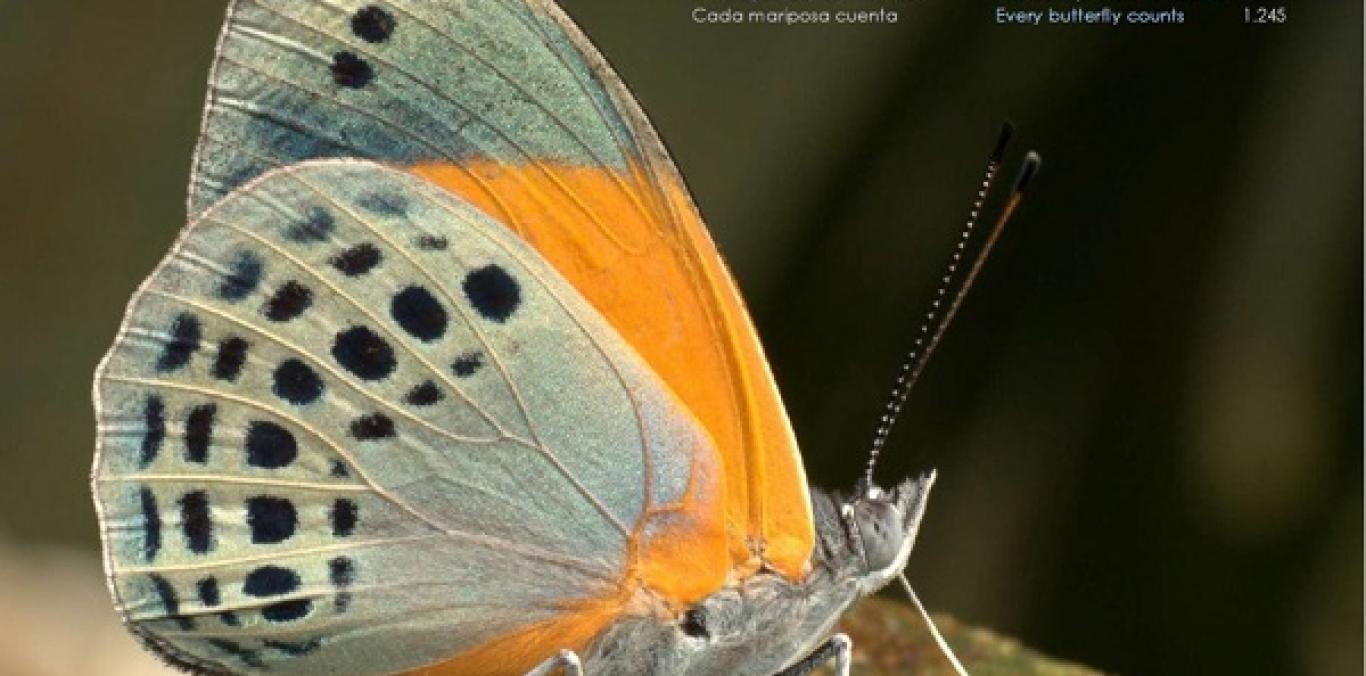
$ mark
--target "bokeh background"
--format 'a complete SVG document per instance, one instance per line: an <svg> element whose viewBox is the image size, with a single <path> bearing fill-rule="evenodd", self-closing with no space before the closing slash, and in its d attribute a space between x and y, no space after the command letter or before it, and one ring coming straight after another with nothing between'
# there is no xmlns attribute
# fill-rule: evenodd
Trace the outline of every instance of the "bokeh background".
<svg viewBox="0 0 1366 676"><path fill-rule="evenodd" d="M896 9L896 25L782 27L696 25L693 7L782 8L776 0L573 1L566 5L622 72L670 144L749 300L816 483L844 487L854 481L899 355L913 339L1002 119L1020 127L1013 160L1028 146L1045 155L1044 171L918 388L878 470L885 481L933 465L942 473L909 573L928 605L1052 653L1117 673L1355 674L1362 672L1362 100L1362 3L1351 0L1292 4L1283 25L1244 26L1241 6L1220 0L1175 0L1187 23L1160 27L1011 27L993 23L994 4L940 0L800 0L801 9ZM222 2L0 1L0 473L0 674L157 674L119 629L103 589L86 478L94 435L88 382L131 293L183 225L183 193Z"/></svg>

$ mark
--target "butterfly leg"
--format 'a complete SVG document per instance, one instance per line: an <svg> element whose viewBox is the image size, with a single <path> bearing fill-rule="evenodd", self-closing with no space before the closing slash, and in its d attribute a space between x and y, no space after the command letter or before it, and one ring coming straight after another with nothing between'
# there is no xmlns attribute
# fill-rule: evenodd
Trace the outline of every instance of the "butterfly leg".
<svg viewBox="0 0 1366 676"><path fill-rule="evenodd" d="M839 676L849 676L852 650L852 642L846 634L840 633L833 636L805 658L775 676L805 676L829 660L833 657L835 661L835 673Z"/></svg>
<svg viewBox="0 0 1366 676"><path fill-rule="evenodd" d="M546 660L528 672L525 676L548 676L554 673L559 669L564 676L582 676L583 672L580 658L573 650L561 650L558 654Z"/></svg>

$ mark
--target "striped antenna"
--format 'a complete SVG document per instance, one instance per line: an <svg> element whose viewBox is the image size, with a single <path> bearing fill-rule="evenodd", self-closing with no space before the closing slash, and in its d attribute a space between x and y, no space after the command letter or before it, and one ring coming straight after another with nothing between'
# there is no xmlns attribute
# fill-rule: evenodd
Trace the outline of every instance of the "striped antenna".
<svg viewBox="0 0 1366 676"><path fill-rule="evenodd" d="M994 150L989 157L983 180L972 204L971 210L934 298L925 316L913 345L901 365L874 435L863 480L865 489L873 486L873 474L877 460L911 390L947 329L1007 222L1013 214L1041 163L1039 155L1032 151L1027 153L1007 202L993 226L987 239L960 280L959 271L963 256L990 188L999 170L1006 147L1013 133L1013 127L1008 121L1003 126ZM946 309L941 312L946 298L957 287Z"/></svg>

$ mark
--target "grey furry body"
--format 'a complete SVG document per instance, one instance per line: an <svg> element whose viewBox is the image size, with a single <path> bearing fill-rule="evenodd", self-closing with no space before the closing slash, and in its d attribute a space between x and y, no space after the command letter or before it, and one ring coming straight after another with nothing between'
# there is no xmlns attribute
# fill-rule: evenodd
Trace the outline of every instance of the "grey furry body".
<svg viewBox="0 0 1366 676"><path fill-rule="evenodd" d="M701 602L689 612L703 619L704 635L684 630L683 621L648 617L625 618L612 626L590 649L583 661L584 673L596 676L733 674L739 676L770 676L803 659L827 640L838 618L859 598L881 587L905 566L932 476L902 484L889 499L876 499L879 504L899 507L895 511L873 510L885 522L879 523L858 507L871 499L866 497L847 502L837 495L814 489L811 494L817 541L808 576L795 584L774 573L763 572L728 585Z"/></svg>

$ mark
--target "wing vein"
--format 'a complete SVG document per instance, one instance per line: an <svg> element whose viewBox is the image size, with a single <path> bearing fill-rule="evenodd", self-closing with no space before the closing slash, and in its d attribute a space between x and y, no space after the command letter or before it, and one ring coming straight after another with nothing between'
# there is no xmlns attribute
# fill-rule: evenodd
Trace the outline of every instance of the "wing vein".
<svg viewBox="0 0 1366 676"><path fill-rule="evenodd" d="M404 256L431 281L470 328L498 370L523 415L532 438L530 442L519 439L515 440L534 450L546 458L564 478L612 524L625 536L630 532L566 466L546 448L529 411L524 399L498 353L476 323L472 321L461 303L451 295L445 284L435 278L428 269L415 261L405 247L398 246L368 220L319 187L296 175L295 179L370 229L378 237L382 238ZM473 222L449 209L444 200L449 199L445 193L434 198L429 192L426 197L454 215L469 226L472 232L481 233L480 229Z"/></svg>
<svg viewBox="0 0 1366 676"><path fill-rule="evenodd" d="M496 437L478 437L462 435L440 427L381 397L374 395L322 359L289 341L259 326L209 305L178 294L149 289L147 293L195 308L255 333L271 341L320 368L369 401L439 435L457 442L480 445L496 443L508 437L501 434ZM461 399L469 400L461 393Z"/></svg>
<svg viewBox="0 0 1366 676"><path fill-rule="evenodd" d="M380 318L340 287L321 275L317 271L268 239L239 226L213 217L207 217L214 222L243 234L278 253L290 261L347 302L400 345L408 344ZM516 438L502 424L470 397L440 369L415 350L408 348L407 353L437 376L499 433L500 438ZM471 443L487 443L486 439L459 436L447 431L440 431L446 436L459 441ZM267 335L279 344L304 354L299 348L254 326L252 328ZM342 377L329 365L315 359L315 363L321 365L331 373L354 387L346 378ZM366 396L387 406L393 406L367 393ZM405 416L412 415L405 412Z"/></svg>
<svg viewBox="0 0 1366 676"><path fill-rule="evenodd" d="M139 574L201 571L271 561L277 561L283 558L305 557L343 551L349 551L385 545L401 544L444 537L444 533L437 533L400 537L382 538L360 541L335 543L304 548L288 549L253 555L182 564L161 564L141 566L128 566L114 569L114 574L123 576Z"/></svg>
<svg viewBox="0 0 1366 676"><path fill-rule="evenodd" d="M193 484L206 484L217 483L261 487L269 487L326 492L347 492L374 493L370 487L350 484L325 483L205 474L136 474L100 477L96 480L102 483L140 483L177 482Z"/></svg>
<svg viewBox="0 0 1366 676"><path fill-rule="evenodd" d="M404 511L440 532L445 528L395 496L373 481L351 454L334 441L300 419L288 413L251 399L230 393L194 385L161 380L105 373L105 379L114 382L195 393L202 396L230 401L248 408L253 408L268 413L286 421L321 441L343 459L347 464L375 493Z"/></svg>
<svg viewBox="0 0 1366 676"><path fill-rule="evenodd" d="M384 58L367 49L366 54L379 63L391 68L417 86L463 113L494 133L513 150L525 158L527 165L535 167L564 194L567 199L579 210L609 239L617 246L628 253L639 253L638 249L632 247L620 239L617 234L597 213L581 200L578 194L563 184L562 180L531 152L504 129L447 94L393 61ZM300 28L340 42L338 37L275 8L261 6L264 10L294 24ZM542 206L547 206L539 190L519 176L529 194L536 195ZM486 156L493 157L497 156L481 147ZM509 220L516 220L516 214L508 212ZM475 147L481 146L471 141Z"/></svg>
<svg viewBox="0 0 1366 676"><path fill-rule="evenodd" d="M480 56L478 52L432 22L406 8L395 5L395 9L403 12L455 46L493 73L501 80L516 89L530 103L540 110L592 157L600 166L609 167L613 165L590 145L582 135L565 122L563 118L525 87L515 78L511 77L495 64ZM580 88L585 97L591 102L605 128L616 143L624 162L628 162L633 150L631 146L621 143L610 120L604 116L596 101L586 89ZM641 216L648 219L649 215L635 194L616 173L612 172L613 180ZM547 51L555 55L562 65L568 66L550 44L541 40ZM315 0L339 11L345 10L322 0ZM517 17L526 26L524 17ZM527 26L534 32L534 27Z"/></svg>
<svg viewBox="0 0 1366 676"><path fill-rule="evenodd" d="M554 41L542 26L517 12L504 0L493 0L532 32L538 35L548 51L556 57L577 87L592 104L595 111L602 123L610 132L620 148L632 148L640 155L642 163L648 170L650 159L643 150L640 139L635 137L632 131L630 122L624 117L620 119L622 125L633 137L628 141L624 141L620 136L607 111L602 108L597 99L593 96L589 86L579 75L562 52L554 46ZM654 188L652 192L655 198L662 200L668 199L660 189L661 183L656 179L646 184ZM590 56L586 51L591 45L579 46L589 71L594 71L594 64L586 62ZM653 222L658 222L662 208L656 204ZM613 93L605 86L603 89L609 100L613 100ZM566 36L572 43L575 37L566 30ZM542 7L541 10L548 15L554 10ZM645 208L637 202L641 209Z"/></svg>
<svg viewBox="0 0 1366 676"><path fill-rule="evenodd" d="M652 477L652 462L649 452L648 435L639 405L618 366L605 352L596 338L576 313L572 311L546 280L534 271L532 266L503 242L482 232L467 216L451 209L446 202L437 198L436 203L455 218L466 223L472 231L478 233L487 241L502 250L536 278L538 283L575 324L602 358L612 370L636 417L640 435L644 469L646 477ZM596 498L572 476L550 449L536 436L537 448L551 460L587 496L626 533L632 532L609 514ZM647 489L647 496L642 511L643 515L649 506L649 488L651 481L647 478L645 482Z"/></svg>

